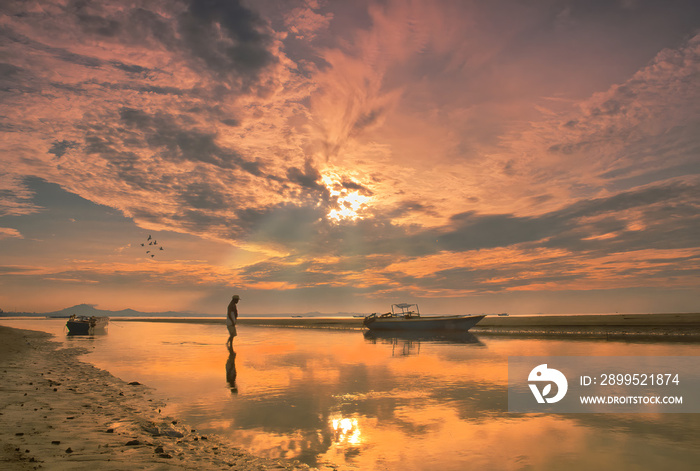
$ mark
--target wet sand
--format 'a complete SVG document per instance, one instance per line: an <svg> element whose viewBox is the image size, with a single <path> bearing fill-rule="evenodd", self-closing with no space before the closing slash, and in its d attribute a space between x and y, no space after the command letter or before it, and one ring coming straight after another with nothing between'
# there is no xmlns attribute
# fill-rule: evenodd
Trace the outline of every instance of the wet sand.
<svg viewBox="0 0 700 471"><path fill-rule="evenodd" d="M627 337L678 340L700 340L700 313L669 313L663 314L540 315L520 316L507 316L489 315L469 331L476 334L547 336L566 336L596 338L623 338ZM278 327L345 329L362 329L362 318L322 317L301 317L297 318L281 317L247 317L241 316L238 320L238 324ZM219 318L112 318L113 322L134 321L224 324L226 319Z"/></svg>
<svg viewBox="0 0 700 471"><path fill-rule="evenodd" d="M700 340L700 313L668 313L660 314L555 315L525 316L488 316L470 331L480 334L545 336L567 336L593 338L622 339L680 340L695 341Z"/></svg>
<svg viewBox="0 0 700 471"><path fill-rule="evenodd" d="M209 470L233 469L246 471L276 469L292 470L309 469L307 465L289 461L265 459L250 455L224 439L213 435L203 435L174 418L161 416L160 409L163 405L145 385L128 383L77 359L85 350L81 348L61 348L48 334L0 326L0 371L2 378L0 385L0 468L18 470L48 469L53 470L121 470L128 469L173 470L186 469Z"/></svg>

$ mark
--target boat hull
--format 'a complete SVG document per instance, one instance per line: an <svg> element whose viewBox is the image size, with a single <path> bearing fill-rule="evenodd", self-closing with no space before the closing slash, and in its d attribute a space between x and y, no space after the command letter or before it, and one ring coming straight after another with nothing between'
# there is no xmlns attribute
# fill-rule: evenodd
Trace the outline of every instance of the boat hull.
<svg viewBox="0 0 700 471"><path fill-rule="evenodd" d="M374 331L454 331L465 332L482 320L485 316L442 316L420 317L405 318L399 317L383 317L369 318L365 320L365 326Z"/></svg>
<svg viewBox="0 0 700 471"><path fill-rule="evenodd" d="M108 318L95 318L86 320L74 319L68 320L66 325L69 335L92 335L96 333L104 333L108 323Z"/></svg>

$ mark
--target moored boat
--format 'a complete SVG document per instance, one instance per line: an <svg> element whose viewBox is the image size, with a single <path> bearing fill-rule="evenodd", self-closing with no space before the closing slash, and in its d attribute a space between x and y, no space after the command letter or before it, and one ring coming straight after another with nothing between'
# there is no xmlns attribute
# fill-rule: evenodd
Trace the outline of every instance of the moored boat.
<svg viewBox="0 0 700 471"><path fill-rule="evenodd" d="M91 316L80 316L72 315L68 320L66 325L69 335L92 335L96 333L104 332L109 322L109 317Z"/></svg>
<svg viewBox="0 0 700 471"><path fill-rule="evenodd" d="M441 316L429 316L421 317L417 304L403 303L391 305L391 311L381 315L374 313L364 318L363 325L373 331L386 330L434 331L456 331L465 332L475 325L485 317L485 315L463 315Z"/></svg>

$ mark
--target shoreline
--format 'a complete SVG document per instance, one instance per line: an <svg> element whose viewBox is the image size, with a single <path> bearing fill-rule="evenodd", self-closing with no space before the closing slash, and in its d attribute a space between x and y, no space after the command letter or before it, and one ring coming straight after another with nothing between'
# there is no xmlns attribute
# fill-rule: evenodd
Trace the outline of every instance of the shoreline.
<svg viewBox="0 0 700 471"><path fill-rule="evenodd" d="M4 375L0 387L0 461L4 468L19 470L48 469L54 470L137 469L169 470L178 469L216 470L231 469L246 471L273 469L290 470L310 470L308 465L294 461L262 458L249 454L225 439L211 434L205 436L174 418L161 415L160 410L164 405L147 386L134 382L128 383L77 358L88 351L82 348L63 348L46 333L0 326L0 371Z"/></svg>
<svg viewBox="0 0 700 471"><path fill-rule="evenodd" d="M470 333L482 335L579 338L686 341L700 341L700 313L676 313L648 314L581 314L559 315L521 315L507 316L489 315L469 330ZM238 324L265 327L355 330L360 331L365 330L362 323L363 318L353 317L266 317L242 316L238 318ZM111 317L110 322L151 322L224 325L226 321L225 316L219 317ZM0 319L45 320L47 317L0 317Z"/></svg>
<svg viewBox="0 0 700 471"><path fill-rule="evenodd" d="M468 331L475 334L515 336L538 336L549 337L553 336L591 338L622 339L628 338L643 339L700 341L700 313L671 313L667 314L619 314L505 316L489 315ZM362 318L320 317L285 318L271 317L239 317L237 322L241 325L251 325L255 326L355 330L363 330ZM206 324L225 324L225 317L220 318L110 318L115 322L156 322Z"/></svg>

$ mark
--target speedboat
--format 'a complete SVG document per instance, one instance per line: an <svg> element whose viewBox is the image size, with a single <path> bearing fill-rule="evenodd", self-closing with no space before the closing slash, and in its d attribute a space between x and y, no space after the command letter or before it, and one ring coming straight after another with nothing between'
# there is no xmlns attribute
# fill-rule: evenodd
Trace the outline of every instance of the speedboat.
<svg viewBox="0 0 700 471"><path fill-rule="evenodd" d="M372 331L389 330L432 331L454 331L465 332L475 325L485 317L485 315L462 315L440 316L421 316L417 304L405 303L392 304L391 311L383 314L374 313L365 317L363 321L363 325Z"/></svg>

